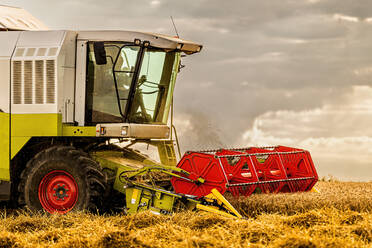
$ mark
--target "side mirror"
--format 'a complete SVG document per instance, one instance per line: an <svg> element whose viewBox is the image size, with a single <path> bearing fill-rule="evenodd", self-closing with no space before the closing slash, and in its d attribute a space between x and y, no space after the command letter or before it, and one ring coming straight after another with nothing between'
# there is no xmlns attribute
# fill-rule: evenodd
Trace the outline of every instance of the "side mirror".
<svg viewBox="0 0 372 248"><path fill-rule="evenodd" d="M94 42L93 44L94 48L94 52L95 60L97 65L103 65L107 64L106 51L105 52L104 42Z"/></svg>

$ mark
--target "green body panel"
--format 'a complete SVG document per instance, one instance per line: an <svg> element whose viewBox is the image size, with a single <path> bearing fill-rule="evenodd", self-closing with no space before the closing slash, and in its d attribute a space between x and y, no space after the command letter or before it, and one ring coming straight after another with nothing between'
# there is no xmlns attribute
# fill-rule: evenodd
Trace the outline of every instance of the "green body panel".
<svg viewBox="0 0 372 248"><path fill-rule="evenodd" d="M9 142L10 140L9 136L10 132L10 114L4 113L0 113L0 166L0 180L10 181L10 177L9 166L10 158L10 146Z"/></svg>
<svg viewBox="0 0 372 248"><path fill-rule="evenodd" d="M62 136L75 137L96 137L96 128L95 126L81 127L77 126L63 125L62 128Z"/></svg>
<svg viewBox="0 0 372 248"><path fill-rule="evenodd" d="M152 190L146 188L136 187L129 187L125 189L126 201L126 205L128 213L131 214L141 211L149 210L156 214L165 213L169 213L173 212L174 206L175 201L178 197L172 194L167 194L167 192Z"/></svg>
<svg viewBox="0 0 372 248"><path fill-rule="evenodd" d="M126 183L119 180L120 174L125 171L130 171L134 169L138 169L132 159L128 159L123 158L123 153L119 151L98 151L100 152L95 152L91 154L95 161L96 161L100 164L102 168L107 168L115 173L115 179L113 187L116 190L122 193L125 193L125 189ZM153 164L153 161L150 160L146 161L137 161L137 165L144 164Z"/></svg>
<svg viewBox="0 0 372 248"><path fill-rule="evenodd" d="M61 114L11 114L11 137L29 137L62 136L62 118Z"/></svg>
<svg viewBox="0 0 372 248"><path fill-rule="evenodd" d="M172 140L168 140L162 141L152 141L149 143L154 145L158 148L158 152L160 160L163 165L170 166L176 166L177 164L177 160L175 151L174 146L174 144Z"/></svg>
<svg viewBox="0 0 372 248"><path fill-rule="evenodd" d="M127 183L120 180L120 174L125 171L128 171L128 169L124 167L122 167L117 169L116 177L114 183L113 188L118 191L125 194L126 192Z"/></svg>
<svg viewBox="0 0 372 248"><path fill-rule="evenodd" d="M39 137L62 136L62 118L61 114L12 114L11 117L11 158L13 158L22 148L27 142L30 138L35 137Z"/></svg>
<svg viewBox="0 0 372 248"><path fill-rule="evenodd" d="M61 114L11 114L11 137L50 137L63 136L96 137L96 130L95 126L81 127L62 124L62 118Z"/></svg>
<svg viewBox="0 0 372 248"><path fill-rule="evenodd" d="M12 137L11 140L11 158L12 160L15 156L23 147L31 138L32 137L26 136L24 137Z"/></svg>
<svg viewBox="0 0 372 248"><path fill-rule="evenodd" d="M108 159L107 158L107 157L122 156L122 152L109 151L106 151L102 152L96 152L92 154L93 159L96 161L100 164L102 168L106 168L114 172L115 174L115 179L114 183L113 188L114 189L122 193L126 193L124 187L126 185L119 180L119 176L121 172L126 171L133 170L133 168L124 164L120 164Z"/></svg>
<svg viewBox="0 0 372 248"><path fill-rule="evenodd" d="M62 118L61 114L11 114L11 158L13 158L22 148L27 142L30 138L35 137L57 137L61 136L76 137L96 137L96 132L95 127L79 127L67 125L62 124Z"/></svg>
<svg viewBox="0 0 372 248"><path fill-rule="evenodd" d="M124 164L120 164L115 162L108 159L106 158L108 157L121 156L122 154L121 152L111 151L105 151L103 152L94 152L92 155L95 161L100 162L98 163L102 166L101 167L110 169L116 171L119 167L125 170L129 170L133 169L133 168Z"/></svg>

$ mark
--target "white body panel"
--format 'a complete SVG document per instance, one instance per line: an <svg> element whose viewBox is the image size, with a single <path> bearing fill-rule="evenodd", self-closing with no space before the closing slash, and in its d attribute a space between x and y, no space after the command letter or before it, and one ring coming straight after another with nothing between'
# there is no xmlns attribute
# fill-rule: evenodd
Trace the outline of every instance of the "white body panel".
<svg viewBox="0 0 372 248"><path fill-rule="evenodd" d="M74 123L74 109L75 101L74 97L75 91L75 67L76 55L75 57L76 49L76 32L67 32L57 60L58 72L58 102L58 106L59 110L62 114L62 122L67 123Z"/></svg>
<svg viewBox="0 0 372 248"><path fill-rule="evenodd" d="M61 30L59 31L30 31L22 32L16 47L48 47L46 48L53 47L59 47L62 45L66 31Z"/></svg>
<svg viewBox="0 0 372 248"><path fill-rule="evenodd" d="M146 139L165 139L169 138L170 130L169 126L164 125L146 124L122 123L117 123L113 124L96 124L96 137L121 137L125 138Z"/></svg>
<svg viewBox="0 0 372 248"><path fill-rule="evenodd" d="M10 113L10 60L15 48L20 32L0 32L0 76L1 74L0 80L0 84L1 88L0 93L0 110L6 113Z"/></svg>
<svg viewBox="0 0 372 248"><path fill-rule="evenodd" d="M34 31L32 32L21 32L12 60L11 97L12 97L11 104L12 113L19 114L46 113L58 113L62 114L62 122L74 122L74 92L75 70L75 55L76 33L71 31Z"/></svg>
<svg viewBox="0 0 372 248"><path fill-rule="evenodd" d="M76 57L76 79L75 108L75 120L78 124L80 126L84 126L85 120L85 108L86 80L87 57L87 42L85 41L79 41L77 42Z"/></svg>

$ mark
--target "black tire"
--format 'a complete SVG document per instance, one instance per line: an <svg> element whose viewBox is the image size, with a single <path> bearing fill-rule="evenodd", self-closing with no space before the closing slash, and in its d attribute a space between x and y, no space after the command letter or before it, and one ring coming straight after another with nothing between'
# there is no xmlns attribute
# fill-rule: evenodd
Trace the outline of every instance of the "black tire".
<svg viewBox="0 0 372 248"><path fill-rule="evenodd" d="M102 205L102 201L107 185L106 177L101 168L97 163L89 157L89 155L72 147L66 146L56 146L47 149L40 152L28 162L20 177L20 183L18 187L19 195L19 204L27 206L30 210L35 211L45 210L51 213L52 212L45 207L45 201L39 194L47 194L45 190L39 192L40 188L42 189L48 175L58 172L72 177L73 184L77 189L77 193L68 195L68 185L64 194L54 194L56 200L64 200L73 195L74 204L64 211L60 211L60 213L68 212L74 210L82 210L86 209L91 210L100 209ZM47 203L53 197L46 197ZM63 189L65 189L65 184L62 185Z"/></svg>

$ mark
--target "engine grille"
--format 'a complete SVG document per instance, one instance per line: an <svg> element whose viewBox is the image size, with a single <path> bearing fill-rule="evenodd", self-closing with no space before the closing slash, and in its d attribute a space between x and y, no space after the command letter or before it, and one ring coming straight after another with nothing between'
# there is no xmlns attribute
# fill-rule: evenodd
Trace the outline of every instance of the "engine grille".
<svg viewBox="0 0 372 248"><path fill-rule="evenodd" d="M13 104L56 104L56 82L57 78L56 67L56 58L40 57L43 56L57 55L57 48L18 48L15 52L15 57L12 63L12 100Z"/></svg>

